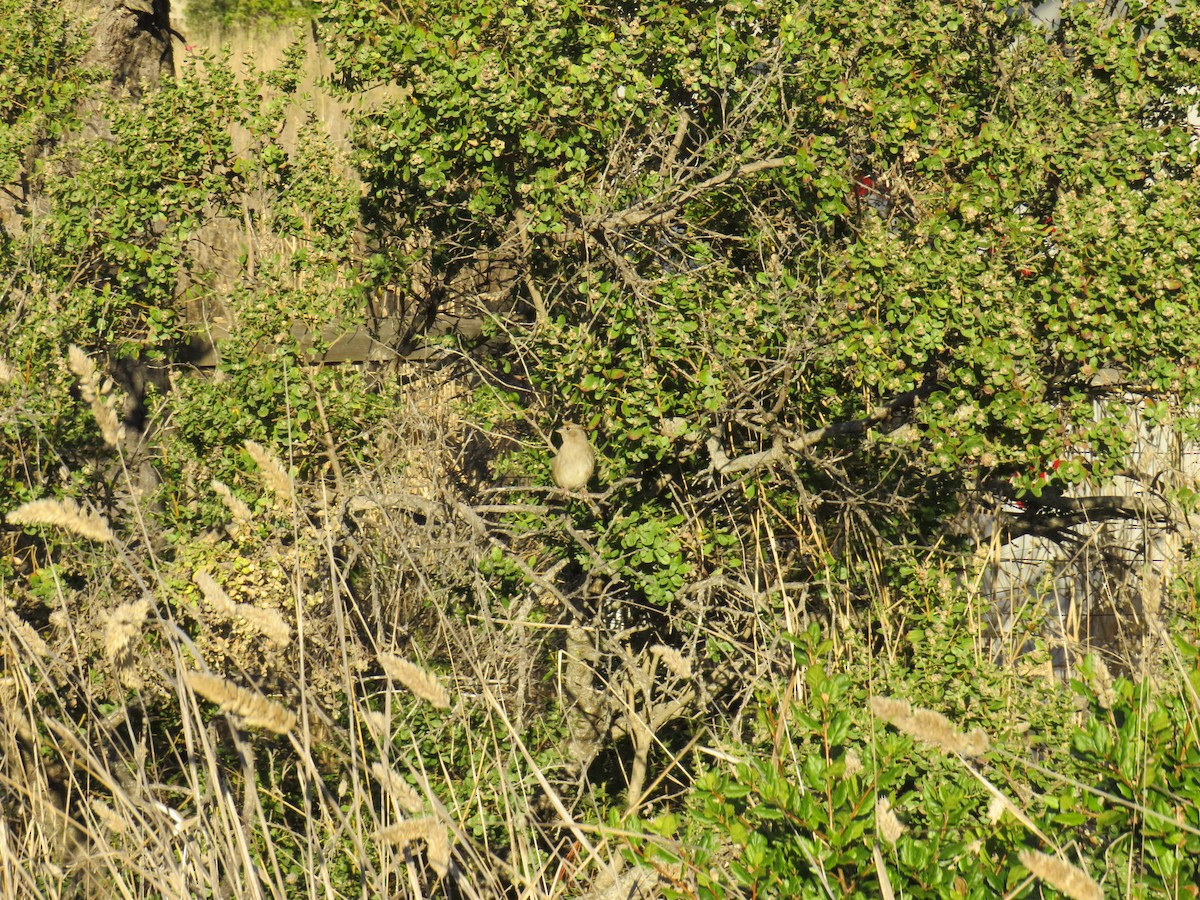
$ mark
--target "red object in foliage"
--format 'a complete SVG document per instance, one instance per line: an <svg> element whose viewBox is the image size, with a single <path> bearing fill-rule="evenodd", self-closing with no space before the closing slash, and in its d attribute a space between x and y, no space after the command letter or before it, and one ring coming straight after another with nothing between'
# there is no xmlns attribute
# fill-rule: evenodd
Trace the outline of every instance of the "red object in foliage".
<svg viewBox="0 0 1200 900"><path fill-rule="evenodd" d="M858 180L855 187L855 193L858 198L863 198L869 195L872 191L874 187L874 183L873 178L869 175L865 175Z"/></svg>

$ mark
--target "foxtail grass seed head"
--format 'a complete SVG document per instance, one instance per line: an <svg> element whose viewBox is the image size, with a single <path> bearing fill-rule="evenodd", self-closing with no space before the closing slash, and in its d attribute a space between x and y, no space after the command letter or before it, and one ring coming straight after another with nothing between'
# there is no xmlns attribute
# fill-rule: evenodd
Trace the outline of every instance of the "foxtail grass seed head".
<svg viewBox="0 0 1200 900"><path fill-rule="evenodd" d="M141 634L142 628L150 611L151 603L147 597L134 601L128 602L119 606L108 615L105 628L105 652L110 658L127 651L129 647Z"/></svg>
<svg viewBox="0 0 1200 900"><path fill-rule="evenodd" d="M90 808L98 821L110 832L114 834L122 834L127 831L128 823L123 819L110 807L99 798L93 798L89 803Z"/></svg>
<svg viewBox="0 0 1200 900"><path fill-rule="evenodd" d="M980 728L965 734L957 730L950 720L938 713L920 708L914 708L907 702L891 698L876 696L870 699L870 708L874 715L921 741L945 752L969 756L981 756L989 750L990 742L988 737Z"/></svg>
<svg viewBox="0 0 1200 900"><path fill-rule="evenodd" d="M449 871L451 850L448 831L444 825L437 823L432 824L426 838L427 848L427 856L429 864L439 879L445 878Z"/></svg>
<svg viewBox="0 0 1200 900"><path fill-rule="evenodd" d="M227 617L232 616L235 610L235 605L224 590L206 570L197 570L193 578L194 582L200 590L206 601L220 614Z"/></svg>
<svg viewBox="0 0 1200 900"><path fill-rule="evenodd" d="M1104 900L1103 889L1085 871L1056 857L1035 850L1027 849L1019 852L1018 857L1022 865L1039 880L1053 887L1071 900Z"/></svg>
<svg viewBox="0 0 1200 900"><path fill-rule="evenodd" d="M226 484L214 478L210 483L214 492L229 511L235 525L242 525L249 524L252 519L252 511L246 503L234 495L231 489Z"/></svg>
<svg viewBox="0 0 1200 900"><path fill-rule="evenodd" d="M290 506L294 500L295 485L293 480L277 457L258 443L247 440L244 444L245 449L259 469L260 480L276 497L278 501L286 506Z"/></svg>
<svg viewBox="0 0 1200 900"><path fill-rule="evenodd" d="M104 628L104 648L106 657L115 670L121 683L128 687L135 688L142 686L142 680L136 671L136 648L143 632L143 627L152 607L152 602L149 596L119 605L107 615Z"/></svg>
<svg viewBox="0 0 1200 900"><path fill-rule="evenodd" d="M662 644L651 647L651 652L656 655L666 668L677 677L685 680L691 678L693 673L690 663L685 659L679 651L671 647Z"/></svg>
<svg viewBox="0 0 1200 900"><path fill-rule="evenodd" d="M387 653L379 655L379 661L385 673L406 688L417 697L428 702L437 709L448 709L450 705L450 695L432 673L400 657Z"/></svg>
<svg viewBox="0 0 1200 900"><path fill-rule="evenodd" d="M1089 680L1099 706L1103 709L1107 710L1111 709L1117 699L1113 679L1109 670L1103 659L1097 656L1093 658L1092 676Z"/></svg>
<svg viewBox="0 0 1200 900"><path fill-rule="evenodd" d="M423 799L411 785L398 773L377 761L371 764L371 773L384 791L399 803L406 812L414 814L424 811L425 805Z"/></svg>
<svg viewBox="0 0 1200 900"><path fill-rule="evenodd" d="M862 772L864 769L860 756L855 750L851 749L845 754L845 766L844 773L845 777L852 777Z"/></svg>
<svg viewBox="0 0 1200 900"><path fill-rule="evenodd" d="M275 650L283 650L290 644L292 629L280 612L274 609L258 607L251 604L236 604L237 617L250 629L262 635Z"/></svg>
<svg viewBox="0 0 1200 900"><path fill-rule="evenodd" d="M382 738L388 735L388 718L383 712L360 707L359 712L361 719L366 725L372 736L376 738Z"/></svg>
<svg viewBox="0 0 1200 900"><path fill-rule="evenodd" d="M5 624L9 633L8 638L11 642L13 637L22 644L36 657L45 659L51 655L49 647L38 632L14 611L8 610L5 616Z"/></svg>
<svg viewBox="0 0 1200 900"><path fill-rule="evenodd" d="M224 712L239 716L247 727L265 729L278 734L286 734L292 731L298 722L296 716L282 705L255 692L233 684L218 676L199 672L188 672L184 680L192 690L215 704Z"/></svg>
<svg viewBox="0 0 1200 900"><path fill-rule="evenodd" d="M263 636L277 649L286 648L291 641L291 628L277 610L261 608L250 604L233 602L223 589L206 570L198 570L194 576L194 581L215 612L227 621L242 625Z"/></svg>
<svg viewBox="0 0 1200 900"><path fill-rule="evenodd" d="M26 503L5 515L9 524L54 526L91 540L103 543L115 540L115 536L104 519L97 514L85 511L74 501L69 499L43 499Z"/></svg>
<svg viewBox="0 0 1200 900"><path fill-rule="evenodd" d="M395 846L402 850L409 848L415 842L421 840L427 840L432 829L437 827L437 823L430 817L422 817L402 821L380 830L376 835L376 841Z"/></svg>
<svg viewBox="0 0 1200 900"><path fill-rule="evenodd" d="M882 797L877 800L875 809L876 817L876 829L879 836L884 842L890 845L894 845L908 828L901 822L892 809L889 798Z"/></svg>
<svg viewBox="0 0 1200 900"><path fill-rule="evenodd" d="M81 394L90 406L103 438L109 446L118 447L125 438L126 430L116 411L117 399L114 395L112 381L102 377L93 360L79 347L71 345L68 350L68 368L79 380Z"/></svg>
<svg viewBox="0 0 1200 900"><path fill-rule="evenodd" d="M1009 807L1009 801L1001 795L998 794L993 796L988 808L987 817L989 823L994 824L1000 820L1004 813Z"/></svg>

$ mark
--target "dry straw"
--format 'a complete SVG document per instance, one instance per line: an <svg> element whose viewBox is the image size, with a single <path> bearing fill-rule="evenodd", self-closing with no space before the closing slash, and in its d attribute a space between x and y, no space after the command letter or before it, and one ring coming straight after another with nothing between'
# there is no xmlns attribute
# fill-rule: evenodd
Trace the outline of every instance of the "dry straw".
<svg viewBox="0 0 1200 900"><path fill-rule="evenodd" d="M17 373L4 357L0 357L0 385L6 385L17 379Z"/></svg>
<svg viewBox="0 0 1200 900"><path fill-rule="evenodd" d="M438 709L448 709L450 705L450 695L437 679L434 674L400 657L387 653L378 655L379 661L385 673L398 682L419 698L428 702Z"/></svg>
<svg viewBox="0 0 1200 900"><path fill-rule="evenodd" d="M247 440L244 444L244 448L258 467L261 481L276 497L282 504L290 506L293 502L295 485L290 475L276 456L258 443Z"/></svg>
<svg viewBox="0 0 1200 900"><path fill-rule="evenodd" d="M7 521L12 524L25 525L47 525L61 528L82 537L99 542L110 542L116 539L105 520L97 514L84 511L75 501L68 499L43 499L26 503L6 515Z"/></svg>
<svg viewBox="0 0 1200 900"><path fill-rule="evenodd" d="M398 773L379 762L375 762L370 765L373 776L387 794L398 802L405 811L411 813L418 813L424 810L424 800L411 785Z"/></svg>
<svg viewBox="0 0 1200 900"><path fill-rule="evenodd" d="M125 428L116 412L117 399L113 395L113 385L111 380L102 377L93 360L79 347L71 345L68 351L68 367L79 380L81 395L89 403L103 438L108 445L114 447L120 446L126 436Z"/></svg>
<svg viewBox="0 0 1200 900"><path fill-rule="evenodd" d="M1026 849L1019 852L1018 857L1022 865L1026 868L1038 879L1053 887L1071 900L1103 900L1104 896L1102 888L1083 870L1061 859L1043 853L1039 851Z"/></svg>
<svg viewBox="0 0 1200 900"><path fill-rule="evenodd" d="M870 709L875 716L891 724L901 731L946 752L967 756L980 756L987 752L990 746L989 738L982 730L977 729L965 734L957 730L951 721L940 714L926 709L914 708L907 702L892 698L876 696L870 699Z"/></svg>
<svg viewBox="0 0 1200 900"><path fill-rule="evenodd" d="M278 611L258 607L251 604L233 602L207 571L200 570L195 573L194 580L204 596L217 614L229 621L243 624L252 630L262 635L277 649L284 649L291 641L291 628Z"/></svg>
<svg viewBox="0 0 1200 900"><path fill-rule="evenodd" d="M286 734L293 730L297 723L296 716L279 703L252 691L233 684L218 676L197 672L188 672L185 677L186 684L194 691L219 706L223 712L235 714L241 718L246 726L261 728L280 734Z"/></svg>
<svg viewBox="0 0 1200 900"><path fill-rule="evenodd" d="M143 682L136 670L136 647L141 637L144 625L152 606L151 598L145 597L136 601L131 601L118 606L107 615L104 630L104 648L106 657L114 668L121 683L129 688L140 688Z"/></svg>

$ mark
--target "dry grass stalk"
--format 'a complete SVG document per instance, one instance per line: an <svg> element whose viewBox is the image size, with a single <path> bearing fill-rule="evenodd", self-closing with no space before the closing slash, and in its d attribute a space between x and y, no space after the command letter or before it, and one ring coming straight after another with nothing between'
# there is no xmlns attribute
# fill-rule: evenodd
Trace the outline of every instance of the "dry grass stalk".
<svg viewBox="0 0 1200 900"><path fill-rule="evenodd" d="M892 809L889 798L883 797L877 799L875 810L876 816L876 827L879 837L888 844L894 845L908 828L901 822Z"/></svg>
<svg viewBox="0 0 1200 900"><path fill-rule="evenodd" d="M379 661L385 673L398 682L419 698L425 700L438 709L448 709L450 705L450 695L437 679L434 674L400 657L387 653L378 655Z"/></svg>
<svg viewBox="0 0 1200 900"><path fill-rule="evenodd" d="M1018 855L1021 864L1026 868L1038 879L1048 884L1072 900L1103 900L1104 896L1102 888L1083 870L1061 859L1033 850L1021 850Z"/></svg>
<svg viewBox="0 0 1200 900"><path fill-rule="evenodd" d="M115 670L119 681L128 688L140 688L144 682L136 670L136 655L134 651L141 636L143 627L153 603L148 596L135 601L131 601L118 606L107 615L105 623L104 644L105 655Z"/></svg>
<svg viewBox="0 0 1200 900"><path fill-rule="evenodd" d="M104 440L110 447L119 447L126 437L126 430L116 411L117 399L113 394L113 385L111 380L102 377L93 360L79 347L71 345L68 350L68 367L79 380L81 394L89 404Z"/></svg>
<svg viewBox="0 0 1200 900"><path fill-rule="evenodd" d="M68 499L43 499L26 503L6 515L7 521L12 524L27 525L48 525L58 527L85 538L99 542L110 542L115 540L115 536L104 519L97 514L83 511L75 501Z"/></svg>
<svg viewBox="0 0 1200 900"><path fill-rule="evenodd" d="M957 730L950 720L938 713L920 708L914 708L907 702L891 698L875 696L870 699L870 707L873 714L919 740L946 752L967 756L980 756L987 752L990 746L990 739L982 730L977 729L965 734Z"/></svg>
<svg viewBox="0 0 1200 900"><path fill-rule="evenodd" d="M227 485L214 478L210 483L214 492L227 508L233 518L234 524L239 525L248 524L252 519L252 511L246 503L235 496Z"/></svg>
<svg viewBox="0 0 1200 900"><path fill-rule="evenodd" d="M186 684L194 691L220 707L222 711L239 716L247 727L258 727L280 734L286 734L292 731L298 722L296 716L282 705L255 692L233 684L218 676L199 672L189 672L185 677Z"/></svg>
<svg viewBox="0 0 1200 900"><path fill-rule="evenodd" d="M664 645L653 645L651 650L671 673L682 679L690 679L693 674L691 665L678 650Z"/></svg>
<svg viewBox="0 0 1200 900"><path fill-rule="evenodd" d="M236 603L231 600L223 589L207 571L199 570L194 574L194 580L207 601L219 615L230 621L243 623L252 630L262 635L279 650L287 647L291 639L291 628L278 611L258 607L251 604Z"/></svg>
<svg viewBox="0 0 1200 900"><path fill-rule="evenodd" d="M0 385L6 385L17 379L17 373L4 357L0 357Z"/></svg>
<svg viewBox="0 0 1200 900"><path fill-rule="evenodd" d="M398 773L379 762L373 762L370 767L373 776L387 794L398 802L403 809L407 812L415 814L423 811L425 807L423 799L411 785Z"/></svg>
<svg viewBox="0 0 1200 900"><path fill-rule="evenodd" d="M258 443L247 440L244 444L245 449L258 467L261 481L276 497L279 502L288 506L293 504L295 485L293 480L277 457Z"/></svg>

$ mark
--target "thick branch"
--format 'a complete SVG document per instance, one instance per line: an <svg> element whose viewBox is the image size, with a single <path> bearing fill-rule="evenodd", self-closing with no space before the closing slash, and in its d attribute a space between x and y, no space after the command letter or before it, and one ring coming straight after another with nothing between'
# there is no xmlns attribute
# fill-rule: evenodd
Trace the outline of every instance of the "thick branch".
<svg viewBox="0 0 1200 900"><path fill-rule="evenodd" d="M1191 519L1181 510L1172 508L1162 500L1116 495L1075 498L1068 497L1040 498L1034 508L1022 513L1003 511L996 514L999 527L1010 538L1026 534L1060 538L1079 526L1107 521L1118 520L1172 524Z"/></svg>
<svg viewBox="0 0 1200 900"><path fill-rule="evenodd" d="M1094 518L1170 519L1174 515L1169 506L1161 500L1133 496L1111 495L1101 495L1088 497L1066 497L1040 498L1036 504L1043 509L1052 509L1076 515L1082 518Z"/></svg>

